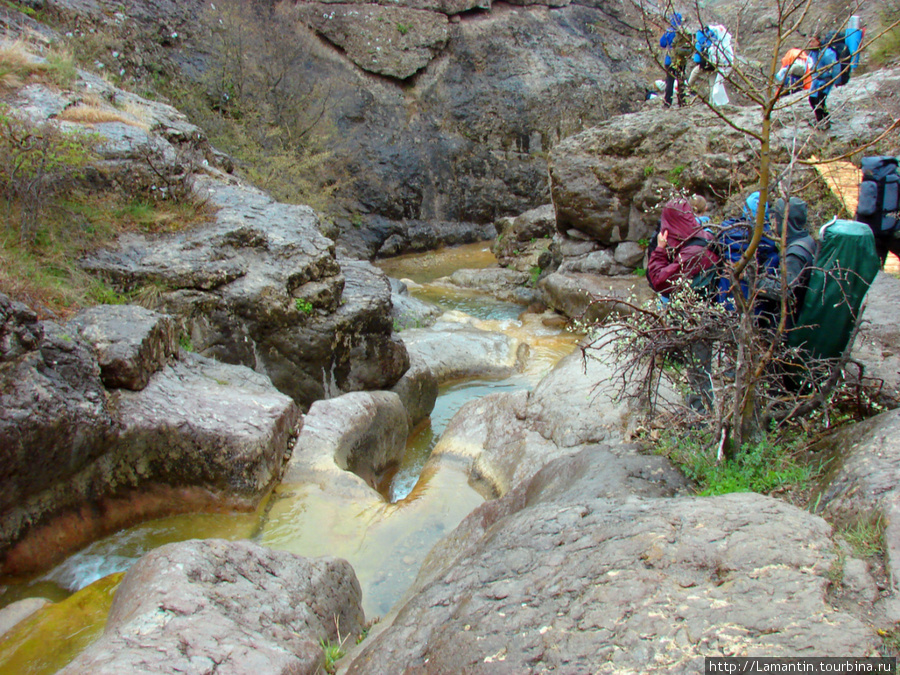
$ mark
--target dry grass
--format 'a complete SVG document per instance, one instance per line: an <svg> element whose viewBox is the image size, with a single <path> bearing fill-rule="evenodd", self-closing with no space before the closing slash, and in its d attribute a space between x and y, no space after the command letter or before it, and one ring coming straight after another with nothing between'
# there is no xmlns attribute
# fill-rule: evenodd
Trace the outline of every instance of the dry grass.
<svg viewBox="0 0 900 675"><path fill-rule="evenodd" d="M28 77L45 69L44 65L34 60L23 41L19 40L13 42L0 42L0 90L11 90L23 86Z"/></svg>
<svg viewBox="0 0 900 675"><path fill-rule="evenodd" d="M104 123L117 122L140 128L146 131L148 127L145 123L121 111L103 105L82 101L82 102L67 108L56 116L58 120L90 125Z"/></svg>

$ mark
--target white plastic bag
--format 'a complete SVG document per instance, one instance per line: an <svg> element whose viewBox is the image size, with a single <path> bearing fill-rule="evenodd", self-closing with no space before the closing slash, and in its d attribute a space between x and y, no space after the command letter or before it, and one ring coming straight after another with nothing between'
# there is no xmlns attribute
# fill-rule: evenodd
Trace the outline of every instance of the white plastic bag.
<svg viewBox="0 0 900 675"><path fill-rule="evenodd" d="M714 106L721 106L729 104L729 98L725 86L725 79L721 72L717 72L715 78L711 94L711 101Z"/></svg>

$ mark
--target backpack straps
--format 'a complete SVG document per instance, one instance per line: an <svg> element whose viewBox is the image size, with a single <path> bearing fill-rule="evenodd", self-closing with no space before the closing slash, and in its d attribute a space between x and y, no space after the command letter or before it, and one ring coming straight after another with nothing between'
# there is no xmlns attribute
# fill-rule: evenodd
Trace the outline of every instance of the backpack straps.
<svg viewBox="0 0 900 675"><path fill-rule="evenodd" d="M791 246L796 246L801 248L806 252L807 258L810 263L815 260L818 250L818 246L812 238L803 237L792 243Z"/></svg>

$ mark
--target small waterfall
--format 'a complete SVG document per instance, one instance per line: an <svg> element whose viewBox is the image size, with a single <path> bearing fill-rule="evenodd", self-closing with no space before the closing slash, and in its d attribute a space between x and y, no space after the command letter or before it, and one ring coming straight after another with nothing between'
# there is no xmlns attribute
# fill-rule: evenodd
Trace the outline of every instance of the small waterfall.
<svg viewBox="0 0 900 675"><path fill-rule="evenodd" d="M322 382L324 393L324 398L328 399L336 397L342 393L336 382L335 367L334 361L332 361L330 368L327 372L324 366L322 369Z"/></svg>

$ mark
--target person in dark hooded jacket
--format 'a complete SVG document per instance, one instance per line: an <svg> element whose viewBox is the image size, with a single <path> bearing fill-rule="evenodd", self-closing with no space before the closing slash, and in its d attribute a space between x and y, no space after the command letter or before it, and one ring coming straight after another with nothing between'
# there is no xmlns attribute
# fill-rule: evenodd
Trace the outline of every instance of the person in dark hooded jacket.
<svg viewBox="0 0 900 675"><path fill-rule="evenodd" d="M678 285L688 282L702 272L716 265L719 259L718 255L707 246L714 237L703 228L696 218L689 202L684 199L676 199L667 203L662 210L660 231L657 237L657 246L651 253L648 261L647 274L653 288L666 297Z"/></svg>
<svg viewBox="0 0 900 675"><path fill-rule="evenodd" d="M778 199L773 209L773 226L780 241L782 233L782 228L786 225L785 247L782 256L783 262L779 270L783 270L785 276L788 307L788 328L792 327L804 299L811 269L817 252L817 244L808 231L807 226L808 211L806 202L796 197L791 197L787 205L784 199ZM776 314L781 298L783 285L779 272L779 276L766 276L760 280L760 296L774 305Z"/></svg>

